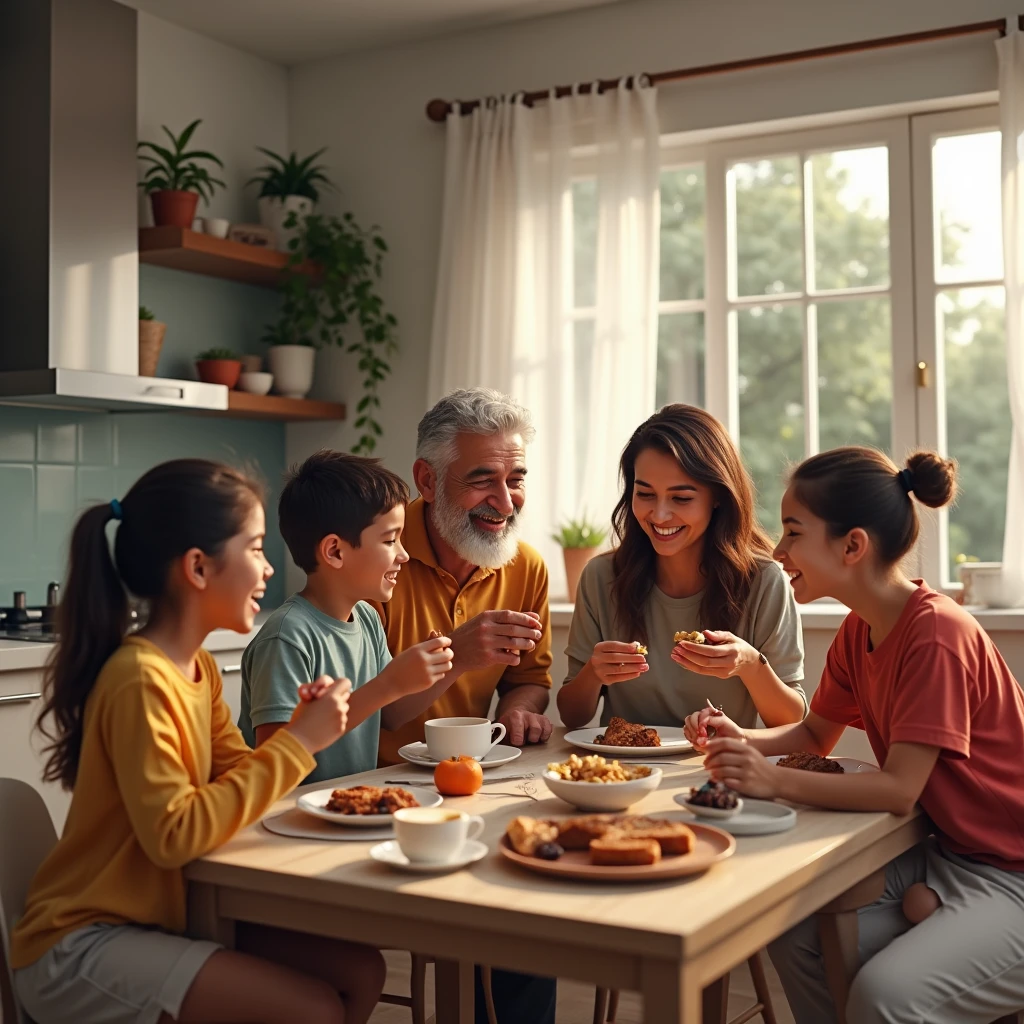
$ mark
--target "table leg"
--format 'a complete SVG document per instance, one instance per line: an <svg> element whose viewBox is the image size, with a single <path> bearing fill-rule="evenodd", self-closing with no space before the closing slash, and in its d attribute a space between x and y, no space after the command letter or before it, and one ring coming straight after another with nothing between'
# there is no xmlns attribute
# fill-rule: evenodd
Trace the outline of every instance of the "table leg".
<svg viewBox="0 0 1024 1024"><path fill-rule="evenodd" d="M642 989L645 1024L702 1024L702 989L697 978L679 965L661 961L647 961L642 966Z"/></svg>
<svg viewBox="0 0 1024 1024"><path fill-rule="evenodd" d="M436 1024L472 1024L474 1017L474 966L468 963L438 959L435 962L435 988Z"/></svg>
<svg viewBox="0 0 1024 1024"><path fill-rule="evenodd" d="M703 1024L726 1024L727 1020L729 985L730 976L728 974L704 988L702 996L702 1016Z"/></svg>
<svg viewBox="0 0 1024 1024"><path fill-rule="evenodd" d="M235 921L219 916L217 905L217 893L215 887L204 883L190 883L188 887L187 904L187 928L189 937L196 939L203 939L219 943L228 949L235 948Z"/></svg>

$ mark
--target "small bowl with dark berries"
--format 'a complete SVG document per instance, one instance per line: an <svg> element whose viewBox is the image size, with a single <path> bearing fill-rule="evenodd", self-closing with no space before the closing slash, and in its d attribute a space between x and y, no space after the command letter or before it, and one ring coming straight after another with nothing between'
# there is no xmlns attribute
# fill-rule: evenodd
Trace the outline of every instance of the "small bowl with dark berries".
<svg viewBox="0 0 1024 1024"><path fill-rule="evenodd" d="M735 791L720 782L709 781L700 787L691 787L689 795L679 794L674 799L698 817L721 820L731 818L742 811L743 801Z"/></svg>

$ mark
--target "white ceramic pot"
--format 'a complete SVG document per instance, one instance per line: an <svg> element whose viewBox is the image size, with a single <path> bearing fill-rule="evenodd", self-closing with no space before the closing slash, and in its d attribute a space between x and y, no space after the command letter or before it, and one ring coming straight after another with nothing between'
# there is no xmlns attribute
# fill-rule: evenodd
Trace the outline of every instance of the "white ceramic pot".
<svg viewBox="0 0 1024 1024"><path fill-rule="evenodd" d="M271 346L268 353L268 365L274 379L275 392L289 398L305 398L312 386L316 350L310 346L291 345Z"/></svg>
<svg viewBox="0 0 1024 1024"><path fill-rule="evenodd" d="M229 220L222 218L207 217L203 219L204 230L206 234L219 238L227 238L230 228L230 224Z"/></svg>
<svg viewBox="0 0 1024 1024"><path fill-rule="evenodd" d="M258 205L261 224L275 232L277 250L288 251L289 242L298 235L298 228L285 228L284 225L291 213L295 212L300 220L312 213L314 202L307 197L291 195L284 197L262 197L258 199Z"/></svg>
<svg viewBox="0 0 1024 1024"><path fill-rule="evenodd" d="M968 562L959 566L961 580L964 586L964 604L992 608L1011 608L1019 606L1022 598L1021 587L1019 583L1003 571L1002 563Z"/></svg>
<svg viewBox="0 0 1024 1024"><path fill-rule="evenodd" d="M272 373L262 372L243 372L239 379L239 389L245 392L256 395L268 395L274 379Z"/></svg>

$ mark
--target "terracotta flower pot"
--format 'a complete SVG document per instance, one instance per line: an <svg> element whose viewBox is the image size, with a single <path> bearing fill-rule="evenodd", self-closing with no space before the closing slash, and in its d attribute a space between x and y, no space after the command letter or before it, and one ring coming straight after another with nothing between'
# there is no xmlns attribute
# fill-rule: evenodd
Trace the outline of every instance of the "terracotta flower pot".
<svg viewBox="0 0 1024 1024"><path fill-rule="evenodd" d="M139 320L139 376L148 377L156 376L159 358L167 327L164 323L153 320Z"/></svg>
<svg viewBox="0 0 1024 1024"><path fill-rule="evenodd" d="M189 191L173 190L160 190L150 193L151 204L155 226L174 226L184 228L192 228L199 197L197 193Z"/></svg>
<svg viewBox="0 0 1024 1024"><path fill-rule="evenodd" d="M198 360L195 364L200 381L213 384L220 384L232 389L237 385L242 369L242 364L240 360L218 359L211 360Z"/></svg>
<svg viewBox="0 0 1024 1024"><path fill-rule="evenodd" d="M574 601L580 578L587 563L600 552L600 547L589 547L587 548L563 548L563 554L567 584L567 595L569 601Z"/></svg>

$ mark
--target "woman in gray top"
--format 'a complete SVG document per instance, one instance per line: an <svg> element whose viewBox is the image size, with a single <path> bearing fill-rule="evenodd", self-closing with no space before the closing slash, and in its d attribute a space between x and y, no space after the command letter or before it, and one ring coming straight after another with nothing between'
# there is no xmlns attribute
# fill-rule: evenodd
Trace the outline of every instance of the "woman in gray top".
<svg viewBox="0 0 1024 1024"><path fill-rule="evenodd" d="M687 716L711 701L744 727L754 727L758 716L768 727L797 722L806 714L801 627L791 588L779 564L771 560L772 543L756 521L752 482L726 429L713 416L696 407L679 404L666 406L636 429L622 455L620 469L625 489L611 517L618 543L614 551L591 560L579 583L567 650L569 673L556 698L561 718L570 729L589 723L603 694L602 724L615 715L646 726L682 725ZM701 632L705 642L675 641L676 632Z"/></svg>

